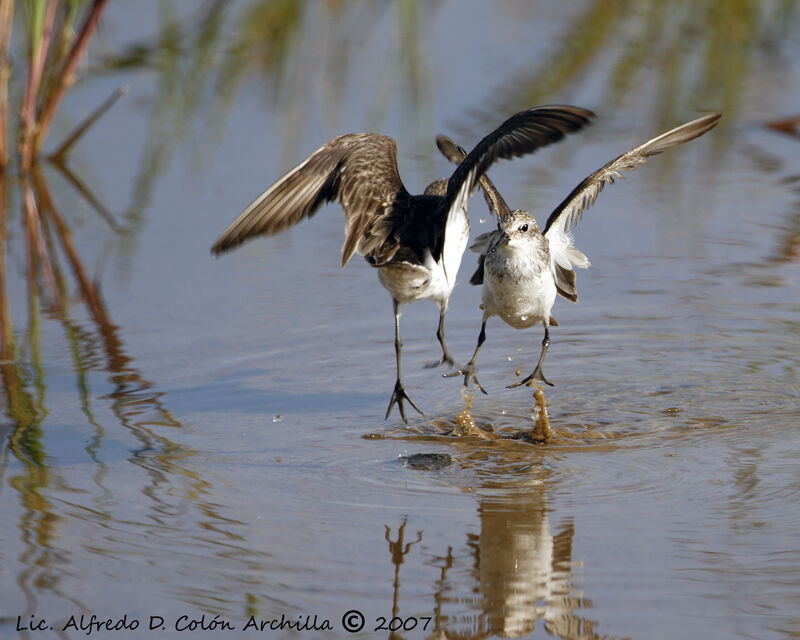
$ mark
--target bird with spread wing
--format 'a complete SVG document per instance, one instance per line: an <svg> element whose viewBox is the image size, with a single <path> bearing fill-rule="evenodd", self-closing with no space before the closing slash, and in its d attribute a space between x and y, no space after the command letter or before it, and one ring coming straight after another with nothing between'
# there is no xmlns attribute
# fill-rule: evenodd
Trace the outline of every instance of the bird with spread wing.
<svg viewBox="0 0 800 640"><path fill-rule="evenodd" d="M571 232L586 209L592 205L605 185L623 177L622 172L633 170L653 156L675 146L700 137L716 126L722 114L712 114L681 125L619 156L581 181L549 216L541 232L532 214L523 210L511 210L486 174L479 178L489 208L497 215L497 229L479 236L470 248L479 254L478 267L470 280L471 284L482 285L482 322L477 344L471 360L462 368L444 376L449 377L464 376L464 387L468 386L470 379L486 394L475 375L475 364L478 352L486 337L486 323L491 316L498 316L515 329L524 329L539 324L544 326L544 336L538 361L532 373L509 387L517 387L536 379L552 386L542 372L542 365L549 343L549 327L557 324L551 313L557 294L573 302L577 301L575 268L587 268L590 264L586 256L575 247ZM465 151L446 136L439 136L436 143L440 150L453 163L463 162Z"/></svg>
<svg viewBox="0 0 800 640"><path fill-rule="evenodd" d="M240 214L213 245L212 253L221 254L259 235L274 235L311 216L326 202L338 201L345 213L345 238L341 259L342 268L357 251L378 271L379 280L392 296L395 325L396 381L386 414L387 419L395 403L405 421L404 399L421 413L406 392L401 375L401 347L399 320L401 306L421 299L431 299L438 303L440 314L437 334L442 350L442 362L454 363L444 341L444 316L469 235L467 205L476 182L498 158L508 159L530 153L584 127L593 115L590 111L570 106L542 106L516 113L481 140L469 154L465 153L450 178L432 183L422 195L412 195L406 189L398 173L396 143L392 138L377 134L357 133L340 136L328 142L271 186Z"/></svg>

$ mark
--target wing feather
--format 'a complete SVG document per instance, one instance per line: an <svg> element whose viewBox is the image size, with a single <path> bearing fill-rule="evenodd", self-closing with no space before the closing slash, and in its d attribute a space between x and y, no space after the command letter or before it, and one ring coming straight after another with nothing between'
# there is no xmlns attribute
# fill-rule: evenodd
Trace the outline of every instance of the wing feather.
<svg viewBox="0 0 800 640"><path fill-rule="evenodd" d="M576 131L586 126L594 115L591 111L571 106L556 105L531 108L513 115L480 141L456 168L449 181L446 201L447 209L464 207L477 181L498 158L508 159L531 153L537 149L562 139L566 134Z"/></svg>
<svg viewBox="0 0 800 640"><path fill-rule="evenodd" d="M398 196L406 193L397 169L397 146L392 138L376 134L348 134L334 138L285 175L262 194L241 213L213 245L212 253L217 254L227 251L256 236L276 234L314 214L324 202L338 200L346 213L346 237L342 254L343 267L357 250L363 253L380 245L387 237L389 227L380 220L388 217Z"/></svg>
<svg viewBox="0 0 800 640"><path fill-rule="evenodd" d="M498 241L502 234L498 229L484 233L478 236L470 247L470 250L479 254L478 259L478 266L476 270L470 278L470 284L475 285L483 284L484 276L484 265L486 255L490 250Z"/></svg>
<svg viewBox="0 0 800 640"><path fill-rule="evenodd" d="M481 140L463 160L450 177L443 207L447 212L446 229L450 224L450 217L458 215L467 208L468 201L476 183L494 161L500 158L508 159L531 153L537 149L562 139L566 134L577 131L587 125L594 114L588 110L572 106L554 105L531 108L513 115ZM441 238L432 251L434 258L441 256L446 234L442 234Z"/></svg>
<svg viewBox="0 0 800 640"><path fill-rule="evenodd" d="M679 144L692 140L704 134L715 126L722 114L712 114L681 125L619 156L587 177L556 207L547 220L543 232L546 235L553 230L562 235L568 235L581 218L582 213L592 205L607 182L613 184L617 178L623 178L622 171L632 171L651 157Z"/></svg>
<svg viewBox="0 0 800 640"><path fill-rule="evenodd" d="M479 184L483 192L485 200L490 211L500 218L511 210L486 173L479 177ZM444 135L439 135L436 140L437 146L443 155L450 161L455 164L459 165L468 154L463 148L448 137Z"/></svg>
<svg viewBox="0 0 800 640"><path fill-rule="evenodd" d="M558 293L570 301L577 301L574 267L587 268L590 264L586 256L573 245L572 230L581 218L582 213L592 205L607 182L613 184L617 178L623 178L622 171L632 171L650 158L672 147L699 137L715 126L722 114L712 114L681 125L619 156L583 180L552 213L547 220L543 233L548 240L549 247Z"/></svg>

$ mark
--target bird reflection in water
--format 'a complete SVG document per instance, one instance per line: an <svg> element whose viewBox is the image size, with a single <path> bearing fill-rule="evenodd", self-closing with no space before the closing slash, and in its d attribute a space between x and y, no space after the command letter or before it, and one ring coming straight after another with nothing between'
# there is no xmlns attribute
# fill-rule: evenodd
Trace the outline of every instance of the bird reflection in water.
<svg viewBox="0 0 800 640"><path fill-rule="evenodd" d="M461 553L448 546L445 556L424 559L426 565L435 564L441 571L433 586L433 619L426 630L426 638L483 638L498 636L513 638L527 636L534 632L537 621L541 620L547 633L557 638L586 640L606 637L596 633L597 623L579 615L581 609L591 606L590 601L575 590L573 568L581 565L573 560L574 522L568 517L553 534L548 516L550 509L546 495L546 485L539 478L522 491L510 491L483 497L478 507L480 533L468 535ZM411 547L423 538L419 532L415 542L403 545L405 519L398 529L397 542L390 541L390 527L385 528L394 567L393 616L399 616L400 567L408 558ZM392 632L389 637L393 639L403 637L399 632Z"/></svg>
<svg viewBox="0 0 800 640"><path fill-rule="evenodd" d="M404 561L405 556L410 552L411 548L422 540L422 532L418 530L416 540L408 543L404 543L405 529L407 522L406 517L398 529L396 541L391 539L391 529L387 524L385 527L385 539L389 544L389 548L392 558L392 562L394 569L392 619L397 618L400 611L399 602L400 574L400 568ZM389 637L393 639L402 637L394 630L392 630Z"/></svg>

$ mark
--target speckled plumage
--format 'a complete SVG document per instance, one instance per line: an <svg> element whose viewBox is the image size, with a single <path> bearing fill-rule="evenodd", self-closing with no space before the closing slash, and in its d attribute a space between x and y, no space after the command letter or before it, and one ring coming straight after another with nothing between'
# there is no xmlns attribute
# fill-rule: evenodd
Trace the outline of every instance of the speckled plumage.
<svg viewBox="0 0 800 640"><path fill-rule="evenodd" d="M471 278L471 284L482 284L483 319L476 349L470 362L458 371L448 375L463 375L465 387L473 377L477 386L485 392L475 376L475 360L485 337L485 328L488 318L497 315L511 326L520 330L541 323L545 331L538 363L530 375L509 387L515 387L537 379L549 384L541 369L549 343L549 326L557 324L550 313L557 293L574 302L578 300L574 267L585 268L590 265L588 259L574 246L571 231L583 213L594 201L605 185L623 177L621 171L634 169L651 157L677 145L699 137L714 127L722 115L714 114L681 125L619 156L581 181L552 213L541 232L532 215L522 210L511 211L487 175L480 176L480 181L488 206L498 217L498 228L477 238L471 249L479 253L478 268ZM450 139L440 136L436 143L444 155L457 164L464 158L464 151Z"/></svg>
<svg viewBox="0 0 800 640"><path fill-rule="evenodd" d="M549 319L550 313L556 294L555 282L550 267L551 258L547 241L540 232L533 216L526 211L514 210L503 215L498 222L498 231L493 233L486 250L484 262L484 286L482 292L482 300L486 315L499 315L507 324L518 329L528 328Z"/></svg>
<svg viewBox="0 0 800 640"><path fill-rule="evenodd" d="M386 416L396 402L404 421L403 399L407 400L419 411L407 395L401 381L400 362L399 312L401 305L425 298L433 299L441 307L437 334L443 351L442 362L453 362L444 342L443 319L469 235L467 204L476 182L496 159L523 155L556 141L586 125L591 112L567 105L532 108L514 115L485 137L464 157L448 180L434 182L423 195L411 195L402 184L397 165L397 145L393 139L379 134L358 133L339 136L324 145L259 196L228 228L211 248L214 254L225 252L256 236L275 234L314 214L323 203L337 200L346 214L345 237L341 261L343 267L356 251L379 270L379 280L392 296L395 314L396 383Z"/></svg>

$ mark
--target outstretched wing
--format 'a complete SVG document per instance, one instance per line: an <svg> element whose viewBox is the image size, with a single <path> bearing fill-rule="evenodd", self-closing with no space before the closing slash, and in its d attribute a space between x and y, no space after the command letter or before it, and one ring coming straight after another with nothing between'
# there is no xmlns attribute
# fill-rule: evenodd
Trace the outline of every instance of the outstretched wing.
<svg viewBox="0 0 800 640"><path fill-rule="evenodd" d="M346 237L342 252L342 267L346 264L356 250L366 253L378 246L386 239L391 226L387 222L395 200L406 193L397 169L397 146L393 139L384 135L359 133L340 136L330 141L285 175L261 195L238 216L212 247L212 253L217 254L230 250L248 239L261 235L273 235L313 215L324 202L338 200L346 214Z"/></svg>
<svg viewBox="0 0 800 640"><path fill-rule="evenodd" d="M714 127L722 114L713 114L695 120L677 127L619 156L584 179L550 215L545 225L543 232L548 241L559 291L565 298L576 300L574 267L585 268L589 266L589 262L585 255L575 248L571 232L585 210L591 206L607 183L614 183L616 179L623 177L622 171L634 170L650 158L674 146L694 139L704 134Z"/></svg>
<svg viewBox="0 0 800 640"><path fill-rule="evenodd" d="M504 130L516 135L518 131L516 127L522 125L521 130L538 139L538 143L529 152L563 138L565 134L582 128L593 114L589 111L572 107L540 107L514 116L508 120L489 136ZM484 170L478 177L488 208L500 218L511 210L487 175ZM478 266L470 280L471 285L483 284L483 270L486 252L498 232L493 231L479 236L470 248L479 254ZM463 163L467 155L466 151L446 136L440 135L437 139L437 146L444 156L456 164ZM572 291L558 291L567 298L574 299L574 273L572 283ZM569 288L569 280L568 273L558 280L563 282L564 287ZM472 187L466 193L468 197ZM467 189L462 186L462 193ZM531 121L532 116L537 119Z"/></svg>
<svg viewBox="0 0 800 640"><path fill-rule="evenodd" d="M445 229L450 226L451 220L466 211L467 203L476 183L494 161L500 158L508 159L531 153L537 149L562 139L566 134L576 131L587 125L594 114L588 110L571 106L556 105L531 108L513 115L480 141L459 165L449 179L444 204L447 215ZM432 252L435 260L441 255L447 234L445 232Z"/></svg>
<svg viewBox="0 0 800 640"><path fill-rule="evenodd" d="M479 179L479 184L483 192L488 208L499 218L511 210L485 172ZM460 164L467 155L465 150L451 139L444 135L439 135L436 139L437 146L443 155L450 161L455 164Z"/></svg>
<svg viewBox="0 0 800 640"><path fill-rule="evenodd" d="M548 218L543 231L545 235L556 233L567 236L580 219L583 212L592 205L600 192L607 183L614 183L616 179L624 177L621 172L633 170L653 156L659 154L672 147L699 137L713 128L721 117L721 114L712 114L679 126L621 155L587 177L558 205Z"/></svg>

